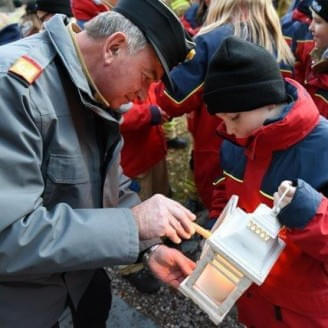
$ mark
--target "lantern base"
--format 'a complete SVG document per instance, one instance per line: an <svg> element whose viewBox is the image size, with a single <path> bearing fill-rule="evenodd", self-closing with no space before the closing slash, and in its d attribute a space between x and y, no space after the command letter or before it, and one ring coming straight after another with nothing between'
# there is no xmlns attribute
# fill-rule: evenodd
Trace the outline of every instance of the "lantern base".
<svg viewBox="0 0 328 328"><path fill-rule="evenodd" d="M196 304L205 312L207 313L210 319L213 323L217 325L222 322L224 318L228 313L234 305L237 300L243 293L247 289L248 289L252 282L246 278L242 279L242 280L234 291L219 305L213 301L204 293L200 290L196 288L191 286L193 280L190 275L181 283L179 287L179 291L187 297L189 298Z"/></svg>
<svg viewBox="0 0 328 328"><path fill-rule="evenodd" d="M204 297L200 297L199 292L197 292L187 286L188 281L188 277L180 284L179 289L179 291L187 297L189 298L196 304L205 312L209 315L210 320L215 324L218 325L223 320L225 316L229 311L231 309L227 309L224 313L219 313L214 309L218 306L208 298L207 300L205 294Z"/></svg>

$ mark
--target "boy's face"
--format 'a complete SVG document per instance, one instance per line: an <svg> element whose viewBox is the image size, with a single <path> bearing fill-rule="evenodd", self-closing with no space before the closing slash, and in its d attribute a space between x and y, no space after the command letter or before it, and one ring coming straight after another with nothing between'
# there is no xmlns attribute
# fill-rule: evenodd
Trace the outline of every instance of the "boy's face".
<svg viewBox="0 0 328 328"><path fill-rule="evenodd" d="M254 131L262 126L266 119L271 118L271 110L269 106L265 106L260 108L249 111L244 112L230 113L219 113L215 115L220 118L224 121L226 128L228 134L233 135L237 138L246 138L251 135Z"/></svg>
<svg viewBox="0 0 328 328"><path fill-rule="evenodd" d="M314 41L317 48L324 49L328 48L328 22L327 22L322 18L314 12L312 10L312 16L313 18L309 28L313 36Z"/></svg>

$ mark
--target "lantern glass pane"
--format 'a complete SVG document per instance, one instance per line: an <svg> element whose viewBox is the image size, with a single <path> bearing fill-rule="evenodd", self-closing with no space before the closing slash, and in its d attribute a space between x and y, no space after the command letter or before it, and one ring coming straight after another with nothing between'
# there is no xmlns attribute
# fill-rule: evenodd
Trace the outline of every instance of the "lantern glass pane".
<svg viewBox="0 0 328 328"><path fill-rule="evenodd" d="M204 294L212 300L215 304L220 305L235 288L236 285L235 282L227 277L227 274L222 272L222 270L218 270L217 265L207 264L205 268L199 277L196 281L194 285L195 288L200 290ZM227 268L222 268L225 270Z"/></svg>

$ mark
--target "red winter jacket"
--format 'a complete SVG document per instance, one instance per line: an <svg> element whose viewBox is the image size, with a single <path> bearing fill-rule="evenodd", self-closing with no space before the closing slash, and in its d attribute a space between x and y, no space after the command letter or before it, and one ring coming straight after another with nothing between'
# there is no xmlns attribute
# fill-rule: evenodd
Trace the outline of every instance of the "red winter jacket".
<svg viewBox="0 0 328 328"><path fill-rule="evenodd" d="M148 100L146 102L134 103L132 108L127 112L123 114L123 122L120 127L121 133L124 140L124 144L121 155L121 164L124 174L132 178L144 173L164 158L165 158L167 152L165 136L161 124L161 115L156 105L153 105L155 100L150 89Z"/></svg>
<svg viewBox="0 0 328 328"><path fill-rule="evenodd" d="M307 90L311 95L319 110L321 115L328 118L328 60L325 60L321 63L316 65L317 68L320 64L324 67L322 72L317 72L313 69L311 56L308 56L307 60L305 64L305 76L303 81L300 81Z"/></svg>
<svg viewBox="0 0 328 328"><path fill-rule="evenodd" d="M87 21L94 17L98 14L109 10L109 7L104 4L100 1L99 2L91 0L71 0L71 6L73 14L74 17L79 20L83 21Z"/></svg>
<svg viewBox="0 0 328 328"><path fill-rule="evenodd" d="M234 194L239 196L238 206L251 213L262 202L272 207L273 195L282 181L287 179L298 181L297 191L291 203L280 212L279 219L286 228L281 231L280 236L286 243L286 247L262 286L252 285L240 300L240 317L248 327L327 327L328 319L328 201L320 192L328 196L328 172L327 168L328 156L328 121L320 117L317 109L308 93L297 82L287 79L287 91L293 101L284 108L281 117L259 128L246 140L239 141L226 134L223 123L217 131L226 138L221 147L221 166L224 173L213 198L214 210L212 214L218 215L229 198ZM271 318L267 317L266 310L257 299L264 299L271 307ZM247 304L257 304L256 315L250 315L251 307L247 312ZM274 318L275 310L279 310L280 318Z"/></svg>

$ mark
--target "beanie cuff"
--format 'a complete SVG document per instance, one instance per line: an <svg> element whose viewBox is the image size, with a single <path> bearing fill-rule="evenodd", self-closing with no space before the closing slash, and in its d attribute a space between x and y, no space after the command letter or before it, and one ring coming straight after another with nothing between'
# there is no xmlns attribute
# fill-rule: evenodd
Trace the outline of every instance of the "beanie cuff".
<svg viewBox="0 0 328 328"><path fill-rule="evenodd" d="M323 0L315 0L311 3L310 7L314 12L326 21L328 22L328 9L327 2Z"/></svg>
<svg viewBox="0 0 328 328"><path fill-rule="evenodd" d="M217 113L229 113L250 111L267 105L283 103L288 98L283 80L270 80L268 81L260 82L249 85L238 85L231 87L218 89L204 94L204 100L207 105L207 109L210 114L213 115Z"/></svg>

